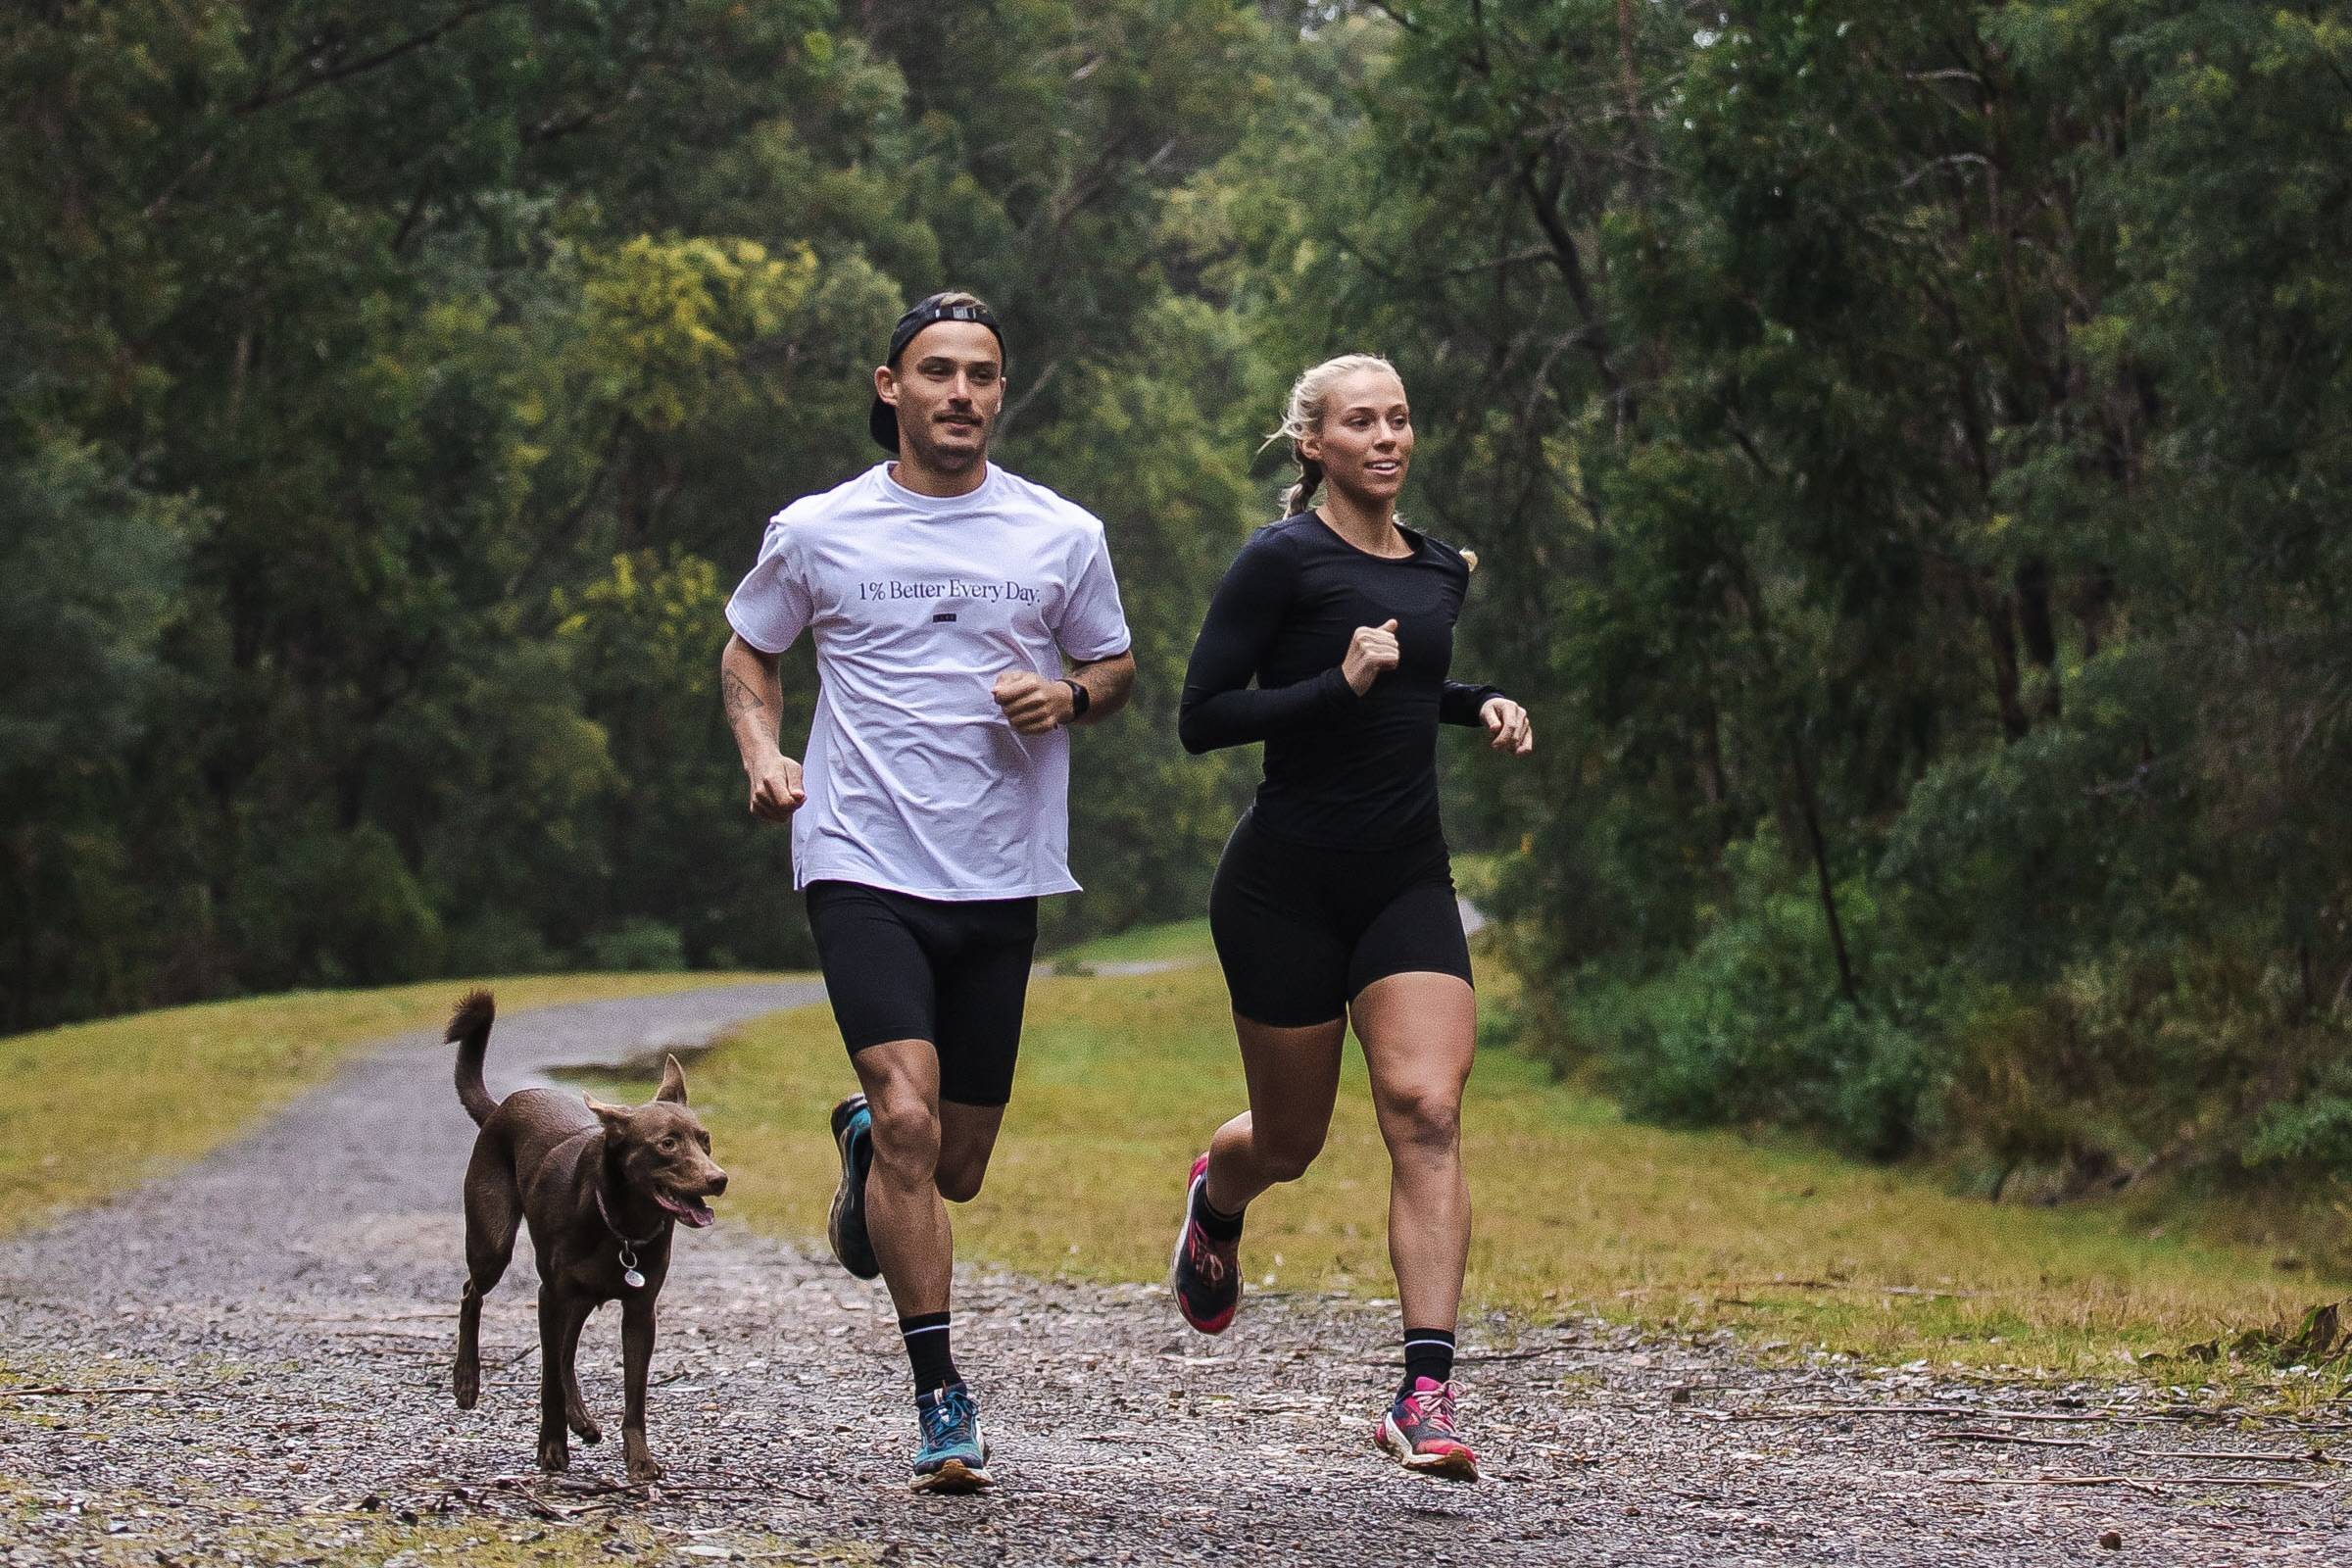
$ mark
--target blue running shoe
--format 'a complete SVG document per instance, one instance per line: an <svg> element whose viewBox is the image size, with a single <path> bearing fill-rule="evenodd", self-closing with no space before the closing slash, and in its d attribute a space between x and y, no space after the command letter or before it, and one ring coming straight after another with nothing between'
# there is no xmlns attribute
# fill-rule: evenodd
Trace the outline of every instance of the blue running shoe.
<svg viewBox="0 0 2352 1568"><path fill-rule="evenodd" d="M916 1402L923 1442L913 1464L910 1486L917 1492L970 1493L993 1485L986 1467L987 1446L980 1434L976 1404L965 1383L956 1381L939 1390L918 1395Z"/></svg>
<svg viewBox="0 0 2352 1568"><path fill-rule="evenodd" d="M828 1238L832 1250L847 1271L857 1278L870 1280L880 1274L880 1266L872 1249L864 1215L864 1187L871 1160L871 1115L865 1095L854 1094L841 1101L831 1111L830 1125L842 1163L841 1177L832 1203L828 1225Z"/></svg>

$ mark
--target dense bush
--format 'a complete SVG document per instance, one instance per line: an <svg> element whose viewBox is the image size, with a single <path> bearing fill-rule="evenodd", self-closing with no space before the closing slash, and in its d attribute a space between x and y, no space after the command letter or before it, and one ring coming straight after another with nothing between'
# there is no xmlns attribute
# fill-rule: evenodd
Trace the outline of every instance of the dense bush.
<svg viewBox="0 0 2352 1568"><path fill-rule="evenodd" d="M598 969L659 971L679 969L687 966L683 940L676 929L653 920L631 919L617 928L597 933L590 941L586 956L589 965Z"/></svg>
<svg viewBox="0 0 2352 1568"><path fill-rule="evenodd" d="M1580 976L1569 1011L1582 1044L1598 1057L1608 1083L1633 1114L1675 1124L1768 1123L1805 1128L1861 1154L1891 1157L1917 1143L1923 1118L1933 1115L1940 1078L1928 1042L1914 1026L1837 999L1823 1005L1825 981L1835 990L1835 969L1816 902L1797 881L1768 832L1736 857L1732 906L1717 917L1686 958L1644 981L1613 983L1602 969ZM1847 888L1848 936L1865 976L1879 967L1879 917L1860 889Z"/></svg>

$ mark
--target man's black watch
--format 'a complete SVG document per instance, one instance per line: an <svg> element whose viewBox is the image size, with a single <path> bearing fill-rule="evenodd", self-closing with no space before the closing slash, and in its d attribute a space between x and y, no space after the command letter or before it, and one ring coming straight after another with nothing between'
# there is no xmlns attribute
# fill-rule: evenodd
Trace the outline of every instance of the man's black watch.
<svg viewBox="0 0 2352 1568"><path fill-rule="evenodd" d="M1071 717L1073 722L1084 717L1089 710L1091 704L1091 694L1086 686L1075 679L1064 677L1061 683L1070 688L1073 695L1073 708Z"/></svg>

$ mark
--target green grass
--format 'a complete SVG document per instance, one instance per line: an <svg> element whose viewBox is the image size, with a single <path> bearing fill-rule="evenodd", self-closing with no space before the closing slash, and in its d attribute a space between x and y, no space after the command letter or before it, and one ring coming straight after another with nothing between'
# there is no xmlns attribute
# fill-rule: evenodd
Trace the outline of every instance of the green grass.
<svg viewBox="0 0 2352 1568"><path fill-rule="evenodd" d="M1499 851L1458 853L1451 857L1453 875L1458 892L1475 904L1482 903L1492 896L1507 857Z"/></svg>
<svg viewBox="0 0 2352 1568"><path fill-rule="evenodd" d="M230 1561L314 1564L325 1568L375 1568L388 1563L447 1563L464 1568L585 1568L642 1557L649 1562L695 1561L674 1554L682 1533L615 1506L549 1523L480 1512L442 1514L318 1506L293 1517L274 1517L263 1506L183 1482L168 1496L132 1489L77 1490L79 1530L64 1534L80 1559L114 1568L152 1568L152 1564ZM721 1543L741 1560L768 1560L820 1568L899 1561L868 1542L786 1541L746 1531L703 1536L709 1545ZM27 1479L0 1476L0 1518L27 1532L57 1505ZM532 1488L559 1504L577 1510L584 1505L560 1490ZM205 1510L202 1524L186 1517L192 1504ZM110 1521L127 1527L120 1537L107 1531Z"/></svg>
<svg viewBox="0 0 2352 1568"><path fill-rule="evenodd" d="M1112 936L1097 939L1050 956L1048 961L1059 968L1107 963L1206 959L1210 957L1207 920L1203 917L1196 920L1138 928Z"/></svg>
<svg viewBox="0 0 2352 1568"><path fill-rule="evenodd" d="M447 980L372 991L300 993L162 1010L0 1039L0 1235L34 1222L59 1205L86 1200L132 1186L169 1164L201 1155L331 1073L351 1047L405 1032L439 1028L470 981ZM558 1003L655 994L768 978L731 974L516 976L492 982L505 1014Z"/></svg>
<svg viewBox="0 0 2352 1568"><path fill-rule="evenodd" d="M2345 1281L2278 1275L2265 1251L2197 1239L2186 1226L2151 1238L2144 1217L2108 1207L2027 1211L1950 1195L1932 1174L1860 1166L1797 1144L1628 1124L1606 1101L1553 1082L1537 1062L1494 1051L1480 1057L1464 1115L1477 1221L1468 1287L1474 1304L1546 1319L1577 1311L1684 1331L1732 1326L1760 1344L1840 1350L1884 1364L1914 1359L2061 1375L2126 1373L2132 1359L2294 1315L2313 1302L2352 1294ZM1205 964L1141 977L1041 979L1032 989L1019 1080L986 1192L955 1214L959 1253L1038 1274L1105 1281L1151 1281L1162 1275L1184 1169L1218 1121L1244 1104L1243 1083L1218 971ZM784 1235L821 1235L833 1168L824 1112L855 1082L822 1007L762 1019L694 1067L693 1093L735 1178L724 1212ZM1387 1160L1373 1124L1360 1058L1351 1051L1330 1143L1309 1176L1253 1205L1245 1259L1253 1287L1393 1297L1385 1246ZM1200 954L1198 926L1120 940L1116 956Z"/></svg>

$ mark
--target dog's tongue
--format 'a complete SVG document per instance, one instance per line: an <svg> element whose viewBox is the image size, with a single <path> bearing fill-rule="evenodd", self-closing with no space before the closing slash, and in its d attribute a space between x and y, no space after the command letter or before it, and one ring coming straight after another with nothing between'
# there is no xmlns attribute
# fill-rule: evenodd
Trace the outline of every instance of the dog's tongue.
<svg viewBox="0 0 2352 1568"><path fill-rule="evenodd" d="M658 1201L692 1228L706 1228L714 1221L714 1214L708 1204L699 1201L683 1202L663 1195L657 1194Z"/></svg>

